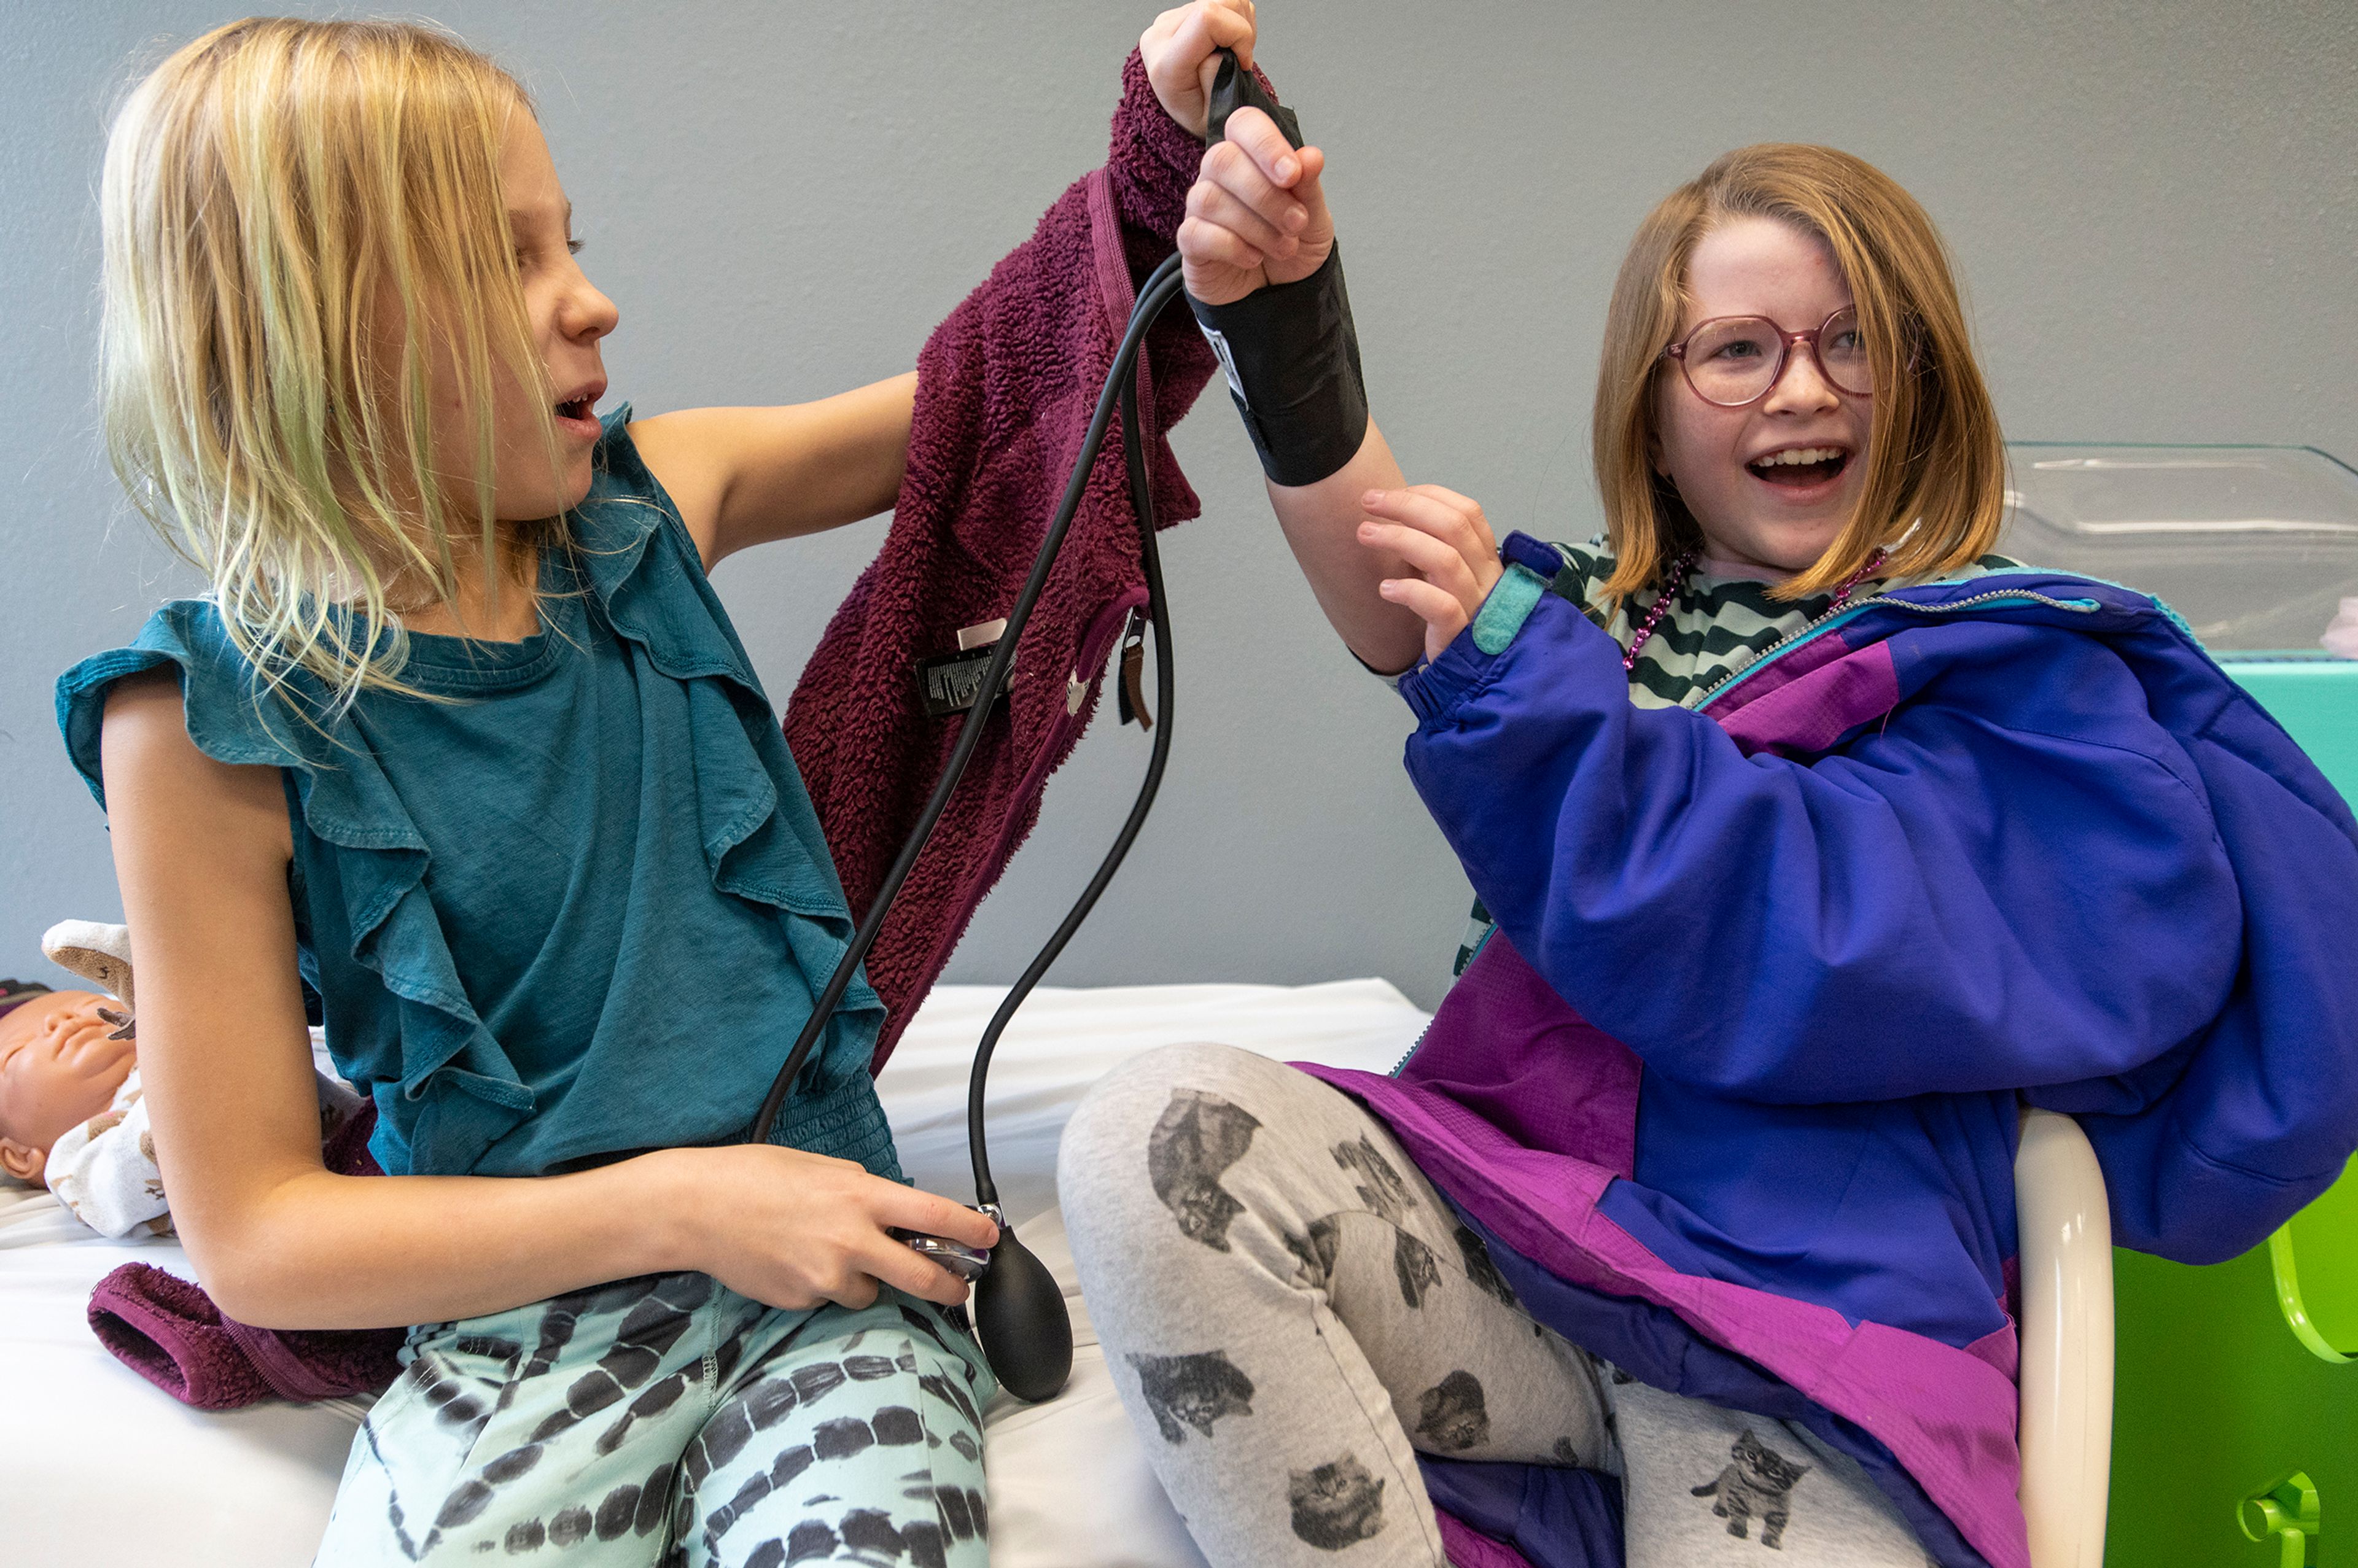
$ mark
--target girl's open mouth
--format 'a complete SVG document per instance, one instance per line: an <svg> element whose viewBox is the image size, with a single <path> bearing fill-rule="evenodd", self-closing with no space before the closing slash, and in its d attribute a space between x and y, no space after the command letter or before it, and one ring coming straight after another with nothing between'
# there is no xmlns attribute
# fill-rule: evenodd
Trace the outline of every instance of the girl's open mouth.
<svg viewBox="0 0 2358 1568"><path fill-rule="evenodd" d="M1846 468L1851 457L1848 451L1836 447L1809 447L1782 449L1747 464L1747 470L1757 478L1776 486L1797 490L1811 489L1839 478Z"/></svg>
<svg viewBox="0 0 2358 1568"><path fill-rule="evenodd" d="M600 431L595 410L598 399L604 395L606 384L602 378L587 384L577 383L571 390L571 395L554 404L553 410L557 425L575 437L596 440Z"/></svg>

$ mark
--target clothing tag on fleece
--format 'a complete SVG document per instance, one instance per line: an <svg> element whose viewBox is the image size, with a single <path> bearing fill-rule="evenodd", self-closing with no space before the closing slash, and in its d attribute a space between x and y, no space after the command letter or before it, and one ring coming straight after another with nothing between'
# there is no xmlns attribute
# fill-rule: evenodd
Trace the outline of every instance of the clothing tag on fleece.
<svg viewBox="0 0 2358 1568"><path fill-rule="evenodd" d="M923 702L928 717L939 717L969 711L975 705L994 652L992 645L922 660L917 665ZM1002 698L1014 676L1011 668L1000 694Z"/></svg>
<svg viewBox="0 0 2358 1568"><path fill-rule="evenodd" d="M1120 641L1118 710L1120 724L1137 723L1142 730L1152 730L1153 720L1146 704L1142 684L1144 628L1135 610L1127 619Z"/></svg>

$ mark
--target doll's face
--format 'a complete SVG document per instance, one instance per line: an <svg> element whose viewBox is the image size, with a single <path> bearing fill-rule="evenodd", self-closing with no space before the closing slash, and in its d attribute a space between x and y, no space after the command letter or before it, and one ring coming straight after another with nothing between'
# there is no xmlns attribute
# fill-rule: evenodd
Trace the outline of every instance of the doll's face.
<svg viewBox="0 0 2358 1568"><path fill-rule="evenodd" d="M41 995L0 1015L0 1167L19 1178L38 1183L49 1149L70 1129L103 1112L135 1065L134 1043L109 1039L118 1027L99 1014L111 1000L91 992L68 990Z"/></svg>

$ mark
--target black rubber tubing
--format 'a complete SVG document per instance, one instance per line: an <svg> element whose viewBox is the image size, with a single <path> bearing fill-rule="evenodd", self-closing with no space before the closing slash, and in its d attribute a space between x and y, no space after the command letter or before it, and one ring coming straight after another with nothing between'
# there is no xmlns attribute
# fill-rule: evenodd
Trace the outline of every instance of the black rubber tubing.
<svg viewBox="0 0 2358 1568"><path fill-rule="evenodd" d="M984 1032L974 1059L968 1091L968 1139L978 1202L995 1205L999 1202L988 1163L985 1097L987 1071L1000 1037L1021 1005L1084 922L1121 864L1150 812L1169 760L1174 687L1173 637L1165 602L1149 480L1141 447L1135 404L1135 375L1123 377L1121 404L1124 446L1134 510L1140 521L1148 615L1154 634L1157 697L1156 730L1145 775L1129 815L1099 868L1064 920L1013 986Z"/></svg>
<svg viewBox="0 0 2358 1568"><path fill-rule="evenodd" d="M933 792L816 1003L745 1137L748 1142L767 1143L791 1087L874 942L894 899L921 855L978 745L1005 681L1020 637L1061 551L1118 405L1123 412L1125 458L1139 525L1156 649L1158 698L1163 710L1145 783L1115 845L1072 911L1003 1001L978 1051L969 1087L969 1137L979 1202L996 1203L982 1130L984 1085L991 1051L1013 1013L1069 939L1109 881L1141 826L1167 762L1173 684L1170 625L1164 608L1152 507L1136 420L1135 363L1148 330L1183 290L1176 254L1159 265L1143 285L1081 445L1065 492L996 645L975 702L963 719L956 743Z"/></svg>

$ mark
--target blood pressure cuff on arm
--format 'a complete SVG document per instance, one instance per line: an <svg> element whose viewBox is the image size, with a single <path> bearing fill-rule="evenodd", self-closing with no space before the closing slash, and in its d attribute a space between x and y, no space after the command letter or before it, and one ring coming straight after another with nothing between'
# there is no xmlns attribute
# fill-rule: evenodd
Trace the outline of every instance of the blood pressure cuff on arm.
<svg viewBox="0 0 2358 1568"><path fill-rule="evenodd" d="M1268 286L1228 305L1210 305L1188 297L1196 319L1227 373L1229 389L1270 481L1287 487L1305 486L1340 470L1357 453L1365 439L1368 413L1357 341L1336 247L1317 272L1294 283Z"/></svg>

